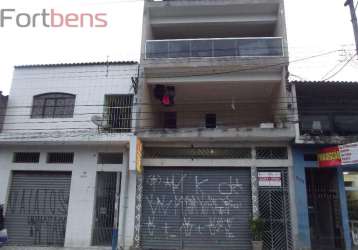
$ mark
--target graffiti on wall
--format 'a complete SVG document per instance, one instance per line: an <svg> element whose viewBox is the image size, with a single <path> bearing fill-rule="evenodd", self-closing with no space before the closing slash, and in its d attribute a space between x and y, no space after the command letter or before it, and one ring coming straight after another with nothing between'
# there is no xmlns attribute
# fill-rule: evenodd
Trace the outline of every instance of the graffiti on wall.
<svg viewBox="0 0 358 250"><path fill-rule="evenodd" d="M67 213L69 197L68 190L39 188L33 189L20 189L12 191L9 198L7 212L6 216L8 221L12 221L11 225L8 226L10 237L12 233L16 235L18 230L15 225L15 220L23 226L20 231L28 233L22 237L27 238L31 238L34 245L62 245L64 237L67 218Z"/></svg>
<svg viewBox="0 0 358 250"><path fill-rule="evenodd" d="M164 176L156 174L146 176L144 186L149 187L148 192L143 197L142 201L146 211L142 215L142 226L149 237L165 237L169 239L184 237L210 237L230 240L238 237L238 215L241 209L247 210L251 212L247 207L251 202L240 199L246 187L242 183L240 178L236 176L213 177L198 175L169 175Z"/></svg>

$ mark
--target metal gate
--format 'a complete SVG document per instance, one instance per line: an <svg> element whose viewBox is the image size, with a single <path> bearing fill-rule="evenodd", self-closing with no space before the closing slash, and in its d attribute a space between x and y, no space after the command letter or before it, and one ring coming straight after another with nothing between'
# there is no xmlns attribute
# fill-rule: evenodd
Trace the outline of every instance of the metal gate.
<svg viewBox="0 0 358 250"><path fill-rule="evenodd" d="M96 196L95 215L95 220L92 241L92 245L97 246L110 246L112 243L112 232L115 221L114 220L115 210L117 178L117 173L113 172L97 172Z"/></svg>
<svg viewBox="0 0 358 250"><path fill-rule="evenodd" d="M323 250L329 250L344 249L344 241L342 224L341 219L341 214L339 198L337 176L337 169L306 169L306 177L309 213L310 233L312 249Z"/></svg>
<svg viewBox="0 0 358 250"><path fill-rule="evenodd" d="M221 249L226 250L251 249L251 235L249 227L249 220L252 214L251 183L250 168L210 168L169 168L145 168L144 175L142 206L141 235L141 244L143 249Z"/></svg>
<svg viewBox="0 0 358 250"><path fill-rule="evenodd" d="M71 173L57 172L13 172L12 180L6 213L6 226L8 230L9 238L9 244L13 245L38 246L63 246L65 237L69 197L71 181Z"/></svg>
<svg viewBox="0 0 358 250"><path fill-rule="evenodd" d="M292 249L291 224L290 216L289 195L289 190L288 173L287 169L259 169L257 173L264 172L269 172L280 173L281 179L281 185L276 184L271 186L259 186L259 207L260 215L264 221L264 233L263 235L264 249L277 250L281 250Z"/></svg>

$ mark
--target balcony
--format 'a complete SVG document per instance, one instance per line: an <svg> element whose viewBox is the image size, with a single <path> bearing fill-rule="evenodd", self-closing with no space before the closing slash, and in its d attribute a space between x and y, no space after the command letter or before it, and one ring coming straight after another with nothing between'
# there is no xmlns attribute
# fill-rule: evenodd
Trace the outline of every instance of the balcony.
<svg viewBox="0 0 358 250"><path fill-rule="evenodd" d="M146 42L145 55L145 59L166 59L189 58L207 58L230 57L280 57L284 56L283 41L282 37L255 37L253 38L226 38L204 39L185 39L163 40L149 40Z"/></svg>
<svg viewBox="0 0 358 250"><path fill-rule="evenodd" d="M172 139L187 140L204 140L208 139L219 140L279 140L284 141L294 137L292 127L287 114L288 110L283 107L279 107L279 98L272 94L279 86L279 82L267 83L264 91L260 82L249 82L251 83L229 84L210 84L205 86L201 84L166 86L156 85L152 86L148 86L148 95L152 94L151 101L141 108L137 132L144 140L168 140ZM172 96L166 104L166 98L160 94L165 92ZM163 92L163 87L168 89ZM174 95L170 94L169 89Z"/></svg>

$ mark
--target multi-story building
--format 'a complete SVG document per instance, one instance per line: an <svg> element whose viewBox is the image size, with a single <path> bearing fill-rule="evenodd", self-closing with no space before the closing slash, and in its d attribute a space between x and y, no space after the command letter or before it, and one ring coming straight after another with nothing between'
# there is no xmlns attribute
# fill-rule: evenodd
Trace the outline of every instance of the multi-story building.
<svg viewBox="0 0 358 250"><path fill-rule="evenodd" d="M358 113L356 109L358 101L358 82L292 82L297 96L298 116L296 143L293 148L294 169L295 183L296 217L298 222L297 233L297 249L358 249L358 175L356 161L351 159L357 156L356 145L350 143L357 143L358 135Z"/></svg>
<svg viewBox="0 0 358 250"><path fill-rule="evenodd" d="M106 62L96 63L17 66L15 70L3 132L0 136L0 203L5 205L5 222L9 237L8 249L35 249L39 246L49 249L53 247L63 247L67 249L109 249L112 244L127 248L133 244L134 218L134 209L135 201L135 172L129 170L130 155L134 155L130 148L130 141L134 139L132 129L132 108L135 96L138 71L138 65L134 62Z"/></svg>
<svg viewBox="0 0 358 250"><path fill-rule="evenodd" d="M2 130L4 121L6 112L7 102L8 100L8 96L4 96L2 92L0 90L0 133Z"/></svg>
<svg viewBox="0 0 358 250"><path fill-rule="evenodd" d="M135 235L135 247L146 249L251 249L251 236L249 222L252 217L261 216L265 223L264 243L265 249L292 249L295 236L295 221L291 220L292 197L290 191L292 164L290 142L295 136L292 121L294 111L293 94L287 80L288 53L283 0L222 0L218 1L200 0L167 0L160 1L146 0L144 7L142 49L137 118L137 136L142 140L144 149L143 173L138 175Z"/></svg>

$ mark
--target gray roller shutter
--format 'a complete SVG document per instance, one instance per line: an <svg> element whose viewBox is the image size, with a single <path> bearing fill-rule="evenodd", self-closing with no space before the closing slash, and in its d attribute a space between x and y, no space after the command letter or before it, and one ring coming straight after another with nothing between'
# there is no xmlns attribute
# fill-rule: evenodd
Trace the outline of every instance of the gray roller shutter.
<svg viewBox="0 0 358 250"><path fill-rule="evenodd" d="M64 242L67 218L68 205L71 179L71 173L57 172L14 172L12 179L6 213L6 226L8 230L10 245L39 246L63 246Z"/></svg>
<svg viewBox="0 0 358 250"><path fill-rule="evenodd" d="M165 168L145 168L144 175L142 210L141 241L143 249L220 249L224 250L251 249L251 237L249 227L249 221L252 209L251 196L251 177L249 168L210 168L180 168Z"/></svg>

